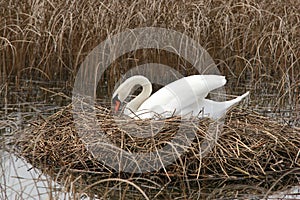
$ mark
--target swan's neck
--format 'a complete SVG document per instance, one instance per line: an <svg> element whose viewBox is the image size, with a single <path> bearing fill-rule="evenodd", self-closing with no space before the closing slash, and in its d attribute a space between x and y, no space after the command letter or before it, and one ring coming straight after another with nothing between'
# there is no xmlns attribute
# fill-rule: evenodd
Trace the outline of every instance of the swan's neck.
<svg viewBox="0 0 300 200"><path fill-rule="evenodd" d="M131 111L136 112L141 105L150 95L152 91L152 86L150 82L147 78L143 77L139 77L139 78L134 79L134 81L130 88L130 90L136 85L141 85L142 87L142 92L128 103L125 107Z"/></svg>

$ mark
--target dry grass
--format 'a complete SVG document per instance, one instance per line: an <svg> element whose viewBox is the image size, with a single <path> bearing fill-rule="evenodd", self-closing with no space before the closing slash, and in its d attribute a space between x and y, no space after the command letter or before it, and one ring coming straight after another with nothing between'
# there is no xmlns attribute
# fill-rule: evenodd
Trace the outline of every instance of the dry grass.
<svg viewBox="0 0 300 200"><path fill-rule="evenodd" d="M221 72L229 78L231 84L236 86L240 83L245 83L258 94L276 91L277 99L274 110L278 110L286 101L292 102L295 108L299 104L300 44L300 26L299 1L294 0L273 2L269 1L244 0L224 1L202 1L188 0L184 2L178 1L128 1L124 2L114 1L84 1L62 2L57 0L45 1L26 2L11 1L1 1L0 48L1 66L0 70L3 80L11 80L18 86L22 79L50 81L57 80L67 80L71 86L80 64L89 52L102 41L108 37L128 29L153 26L172 29L186 34L197 41L207 50L218 65ZM116 80L130 68L147 61L156 61L167 64L182 72L186 75L195 73L189 64L181 61L178 57L163 53L159 54L152 51L143 50L149 55L145 58L145 53L135 52L126 55L121 59L115 62L103 77L103 81L108 81L109 92L111 92Z"/></svg>
<svg viewBox="0 0 300 200"><path fill-rule="evenodd" d="M293 128L274 122L267 118L263 117L252 111L235 109L229 112L224 125L222 133L212 151L206 157L201 157L199 145L203 139L207 128L211 122L205 118L197 122L196 129L192 129L196 137L191 147L184 147L189 150L175 162L159 171L141 174L131 173L120 173L104 165L90 154L76 132L70 107L67 107L48 118L34 121L31 127L20 133L16 139L15 148L16 153L25 158L34 166L51 175L55 180L59 180L65 187L80 193L96 194L100 196L116 196L112 191L121 187L119 195L124 198L128 195L138 195L134 191L138 191L152 198L166 197L170 193L168 198L185 195L195 195L195 181L202 186L196 186L197 193L202 196L210 194L212 198L232 197L232 192L239 196L248 195L263 195L299 184L300 163L299 150L300 143L299 136L299 128ZM179 118L166 120L164 126L156 136L144 139L131 136L132 131L142 130L147 131L147 121L137 122L139 126L135 125L136 121L113 118L106 109L99 107L97 123L117 146L129 152L144 152L156 148L161 148L164 143L170 141L178 129ZM87 123L86 132L91 131ZM81 119L88 122L88 118ZM155 121L153 126L160 121ZM186 199L193 196L185 196Z"/></svg>

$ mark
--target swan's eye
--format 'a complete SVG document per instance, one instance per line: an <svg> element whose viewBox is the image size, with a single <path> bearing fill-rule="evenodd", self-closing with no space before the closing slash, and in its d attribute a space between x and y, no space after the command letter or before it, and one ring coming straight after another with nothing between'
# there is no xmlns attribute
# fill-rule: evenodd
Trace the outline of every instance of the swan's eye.
<svg viewBox="0 0 300 200"><path fill-rule="evenodd" d="M121 103L121 101L119 99L117 94L112 100L112 104L113 102L115 112L119 111Z"/></svg>

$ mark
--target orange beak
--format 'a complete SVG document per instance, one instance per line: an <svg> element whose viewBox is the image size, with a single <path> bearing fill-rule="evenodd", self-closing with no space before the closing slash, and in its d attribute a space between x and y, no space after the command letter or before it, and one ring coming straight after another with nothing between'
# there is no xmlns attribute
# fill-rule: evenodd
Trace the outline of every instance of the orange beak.
<svg viewBox="0 0 300 200"><path fill-rule="evenodd" d="M120 106L121 102L117 100L116 102L115 100L115 112L119 111Z"/></svg>
<svg viewBox="0 0 300 200"><path fill-rule="evenodd" d="M118 95L117 95L113 97L112 102L114 106L114 111L116 114L119 110L121 105L121 101L119 100Z"/></svg>

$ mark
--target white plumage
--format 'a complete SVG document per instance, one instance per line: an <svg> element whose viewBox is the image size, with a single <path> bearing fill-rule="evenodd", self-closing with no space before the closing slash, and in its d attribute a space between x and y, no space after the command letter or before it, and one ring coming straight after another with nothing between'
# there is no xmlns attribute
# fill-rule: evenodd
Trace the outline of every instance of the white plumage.
<svg viewBox="0 0 300 200"><path fill-rule="evenodd" d="M226 84L226 80L224 76L214 75L194 75L182 78L173 82L158 90L158 91L151 95L152 89L152 85L146 77L138 75L129 78L120 85L114 93L113 97L113 101L115 104L115 111L119 110L119 106L127 97L134 86L139 85L143 88L142 92L128 103L125 108L124 113L130 117L143 119L156 117L166 118L175 115L185 117L197 116L202 117L209 117L213 119L217 119L223 116L228 108L239 102L249 94L248 92L232 100L221 102L217 102L206 98L209 92Z"/></svg>

